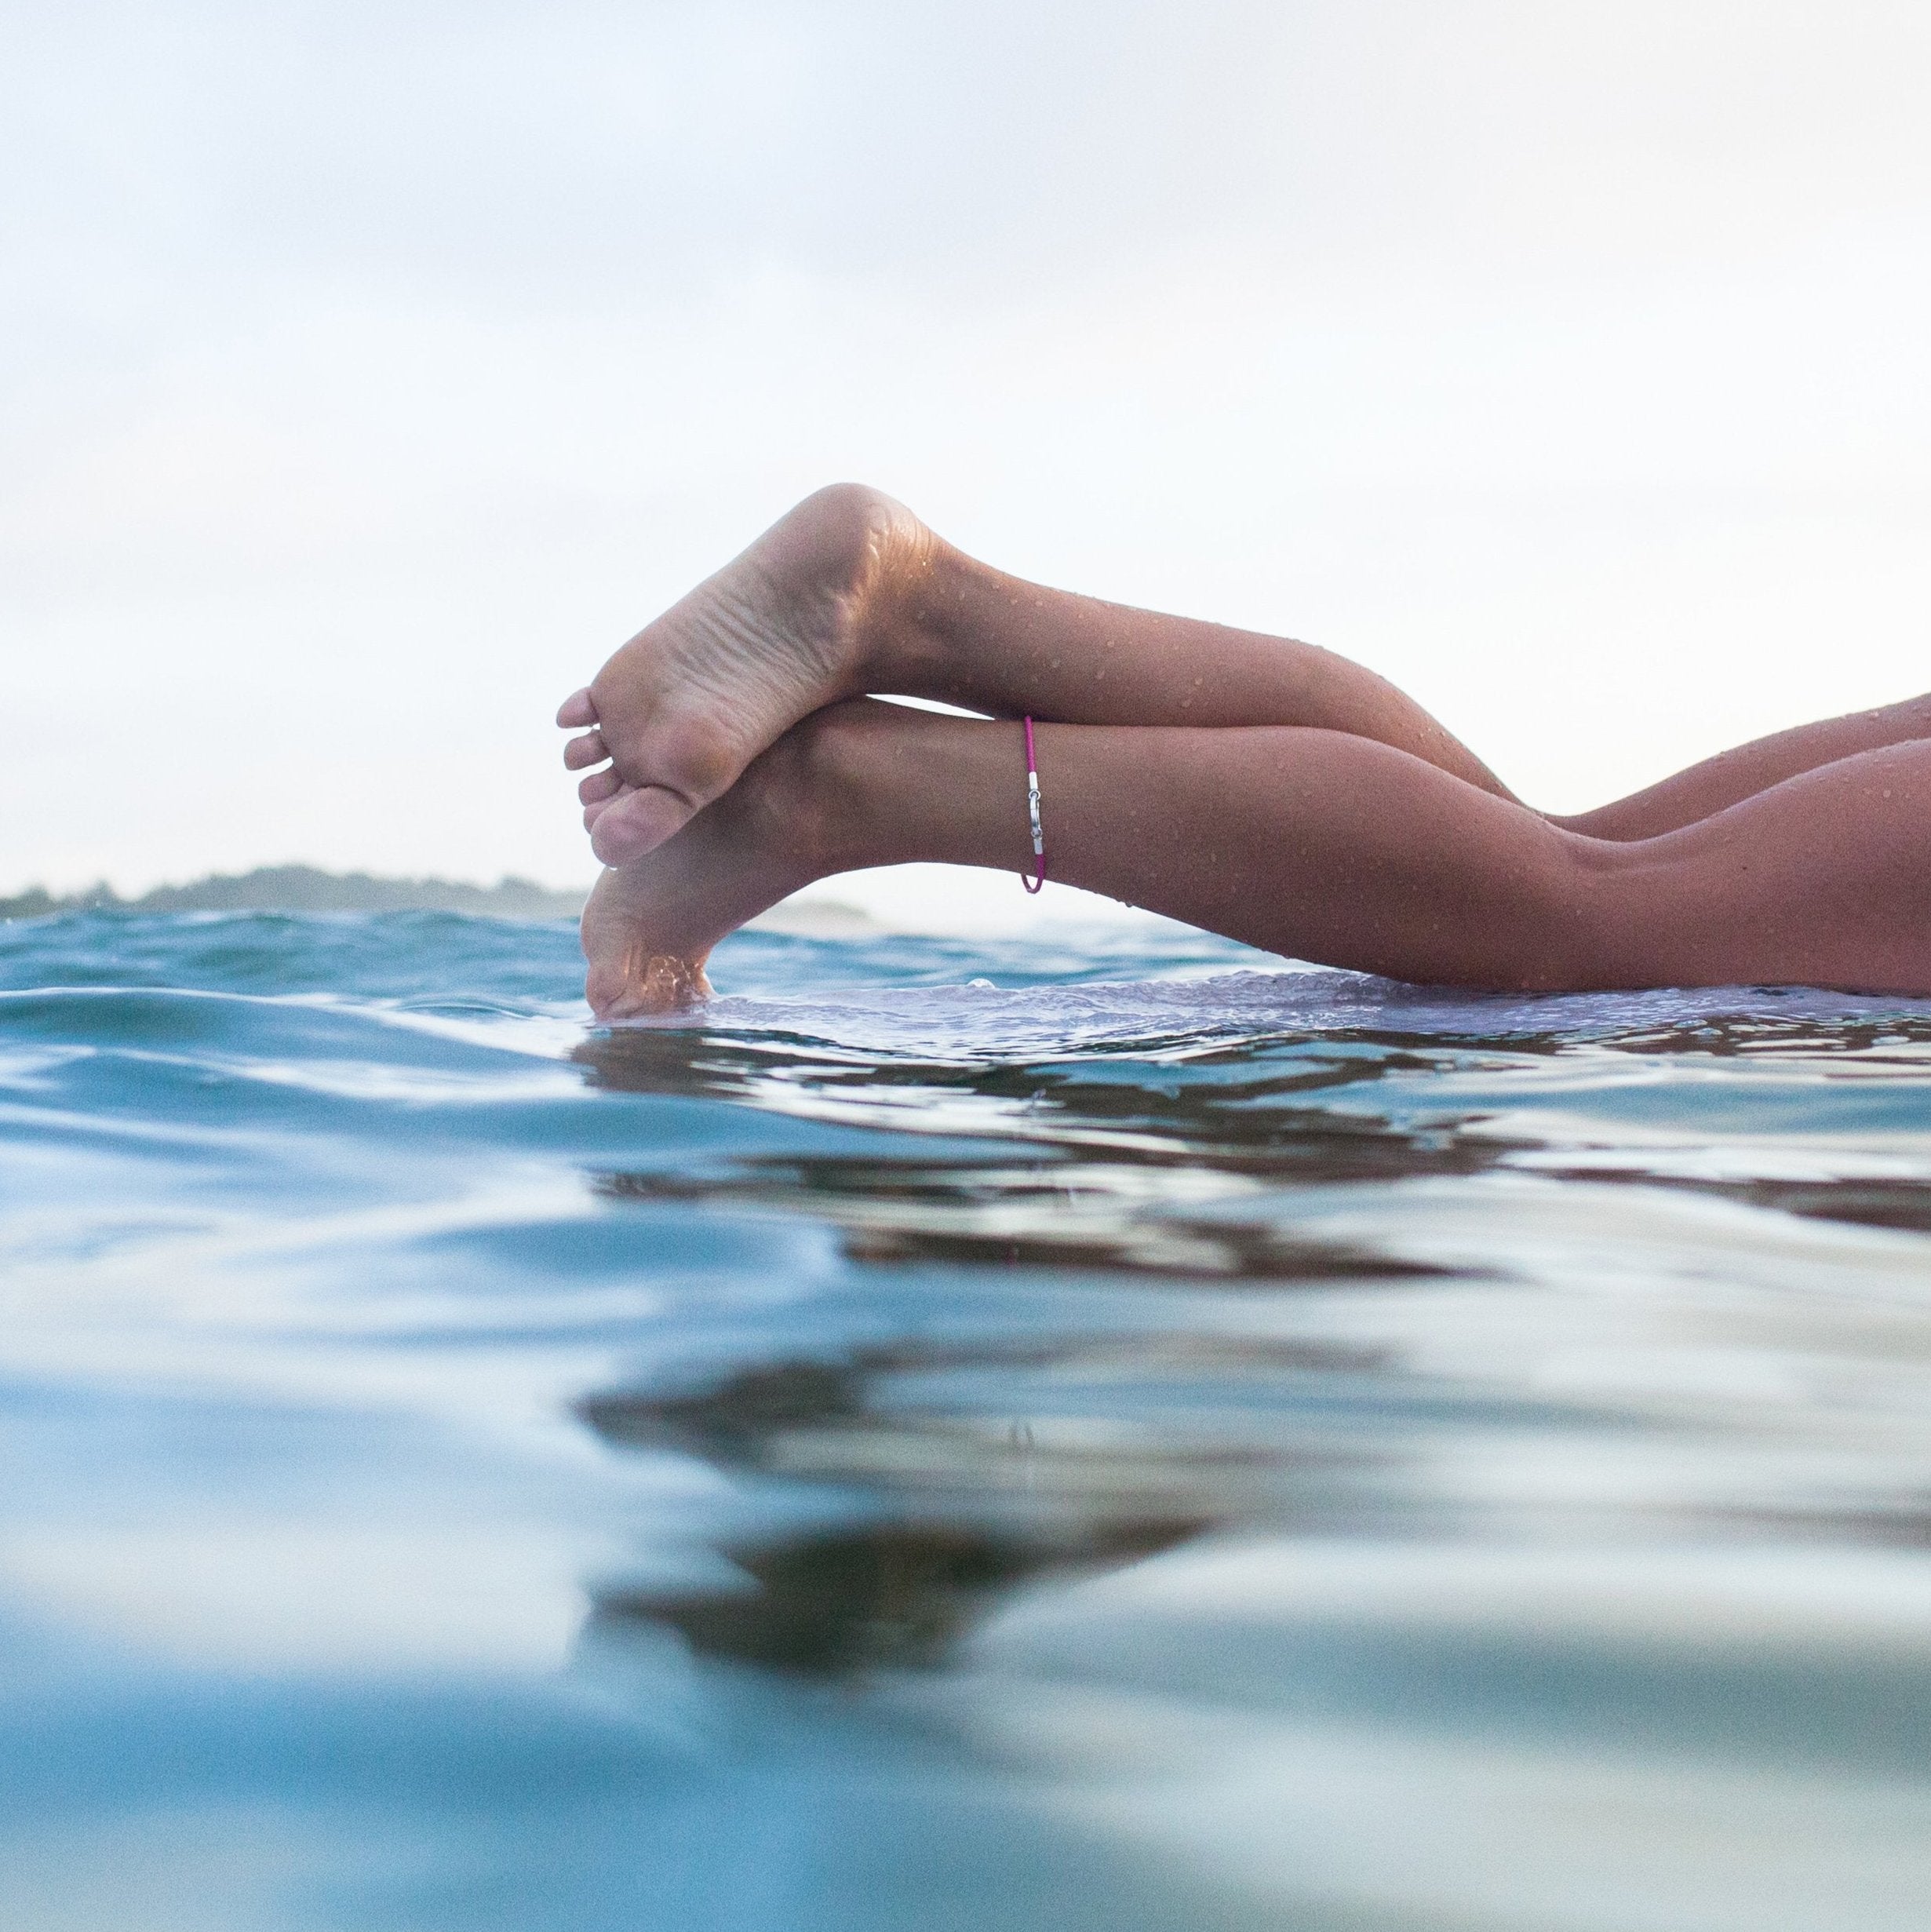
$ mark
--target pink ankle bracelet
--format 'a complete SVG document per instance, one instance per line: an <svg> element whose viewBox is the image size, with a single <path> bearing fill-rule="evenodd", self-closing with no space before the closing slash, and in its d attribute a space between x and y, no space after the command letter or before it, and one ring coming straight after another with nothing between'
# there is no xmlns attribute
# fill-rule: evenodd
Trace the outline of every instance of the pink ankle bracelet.
<svg viewBox="0 0 1931 1932"><path fill-rule="evenodd" d="M1047 878L1047 864L1040 807L1040 798L1034 736L1034 720L1029 714L1024 719L1028 785L1028 809L1036 874L1030 879L1022 874L1022 883L1028 894L1037 894L1040 891Z"/></svg>

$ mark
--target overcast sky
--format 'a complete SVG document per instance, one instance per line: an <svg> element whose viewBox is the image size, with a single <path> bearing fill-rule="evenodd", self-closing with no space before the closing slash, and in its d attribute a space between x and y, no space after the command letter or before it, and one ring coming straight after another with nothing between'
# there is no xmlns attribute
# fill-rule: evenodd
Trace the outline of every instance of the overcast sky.
<svg viewBox="0 0 1931 1932"><path fill-rule="evenodd" d="M0 37L0 890L109 878L124 888L279 860L573 883L592 872L548 718L613 645L816 483L850 475L889 488L978 555L1055 583L1315 638L1406 683L1536 803L1586 806L1741 736L1931 685L1931 10L1918 5L1565 3L820 4L15 3Z"/></svg>

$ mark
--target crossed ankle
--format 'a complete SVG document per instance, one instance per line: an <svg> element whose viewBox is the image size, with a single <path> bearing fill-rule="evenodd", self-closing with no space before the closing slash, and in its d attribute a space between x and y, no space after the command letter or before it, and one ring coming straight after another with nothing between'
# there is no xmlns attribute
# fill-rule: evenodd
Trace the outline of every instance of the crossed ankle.
<svg viewBox="0 0 1931 1932"><path fill-rule="evenodd" d="M763 848L798 875L800 885L868 862L878 833L869 778L894 720L907 715L902 709L862 697L826 706L799 723L762 756L745 777L754 779L755 796L749 801L757 818L756 839Z"/></svg>

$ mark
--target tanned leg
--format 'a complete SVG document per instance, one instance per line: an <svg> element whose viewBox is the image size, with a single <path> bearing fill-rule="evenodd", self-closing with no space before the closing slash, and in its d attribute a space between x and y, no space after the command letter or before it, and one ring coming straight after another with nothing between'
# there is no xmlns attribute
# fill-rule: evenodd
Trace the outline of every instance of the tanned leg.
<svg viewBox="0 0 1931 1932"><path fill-rule="evenodd" d="M927 697L995 715L1098 725L1291 726L1348 733L1405 752L1499 798L1512 796L1476 756L1405 694L1361 665L1299 641L1134 609L1031 584L979 563L940 539L901 505L862 486L839 485L810 497L725 568L632 640L559 713L560 724L591 727L566 746L565 762L576 770L610 761L579 786L595 850L609 864L641 856L731 786L746 764L795 723L822 705L868 691ZM1628 798L1555 823L1601 840L1635 840L1681 828L1824 763L1931 735L1931 697L1799 727L1722 753Z"/></svg>
<svg viewBox="0 0 1931 1932"><path fill-rule="evenodd" d="M1931 738L1931 696L1920 696L1900 703L1803 725L1725 751L1625 799L1555 822L1594 837L1617 840L1646 838L1694 823L1795 776L1864 753Z"/></svg>
<svg viewBox="0 0 1931 1932"><path fill-rule="evenodd" d="M1376 740L1306 727L1045 727L1037 735L1053 876L1288 956L1419 982L1512 990L1583 990L1752 982L1931 993L1931 744L1906 743L1836 760L1677 831L1621 844L1583 837ZM1029 864L1020 734L1015 727L858 702L821 712L759 760L732 792L647 858L604 876L585 919L591 1002L605 1018L650 1009L701 988L703 957L725 931L811 879L850 869L924 859L1022 871Z"/></svg>
<svg viewBox="0 0 1931 1932"><path fill-rule="evenodd" d="M606 863L621 864L650 850L731 786L749 762L799 720L826 704L868 691L931 698L992 714L1098 724L1226 726L1295 725L1354 734L1400 749L1499 797L1509 794L1477 758L1411 699L1371 671L1301 642L1106 603L1008 578L945 544L900 504L859 486L836 486L807 499L736 560L626 643L557 714L559 725L589 727L566 747L565 764L576 770L610 763L579 786L595 851Z"/></svg>

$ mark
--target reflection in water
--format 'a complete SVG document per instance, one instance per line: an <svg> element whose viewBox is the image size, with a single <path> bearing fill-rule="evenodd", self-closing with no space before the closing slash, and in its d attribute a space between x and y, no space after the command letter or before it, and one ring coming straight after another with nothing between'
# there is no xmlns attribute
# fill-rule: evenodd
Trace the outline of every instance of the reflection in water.
<svg viewBox="0 0 1931 1932"><path fill-rule="evenodd" d="M582 1404L584 1418L607 1441L687 1449L723 1467L860 1492L865 1500L830 1524L727 1549L757 1589L694 1593L610 1591L599 1599L605 1618L647 1614L673 1624L701 1651L799 1670L834 1672L875 1664L932 1664L1004 1593L1023 1583L1073 1577L1149 1555L1234 1518L1292 1520L1302 1478L1320 1471L1332 1490L1349 1458L1332 1443L1295 1442L1306 1424L1268 1410L1296 1383L1376 1366L1369 1354L1168 1337L1119 1336L969 1349L913 1345L858 1353L841 1362L792 1362L745 1371L695 1394L608 1394Z"/></svg>
<svg viewBox="0 0 1931 1932"><path fill-rule="evenodd" d="M1931 1025L1918 1019L1829 1023L1756 1015L1638 1027L1602 1037L1318 1032L1242 1044L1141 1037L1022 1066L854 1050L798 1037L639 1028L590 1039L576 1055L596 1083L616 1090L723 1097L791 1116L889 1133L830 1151L636 1166L596 1176L604 1199L803 1217L836 1230L847 1260L891 1267L996 1268L1006 1284L1090 1280L1102 1294L1086 1325L1056 1303L1051 1331L960 1343L931 1337L747 1365L695 1389L614 1391L582 1405L588 1423L611 1442L672 1446L822 1501L813 1512L726 1542L740 1585L719 1590L608 1589L598 1601L606 1624L643 1617L671 1624L700 1652L814 1674L939 1664L1011 1592L1128 1563L1204 1533L1441 1532L1480 1515L1524 1524L1662 1522L1909 1544L1931 1520L1931 1473L1918 1445L1856 1494L1821 1495L1814 1480L1697 1483L1657 1472L1807 1439L1819 1448L1890 1425L1817 1402L1800 1383L1766 1405L1683 1366L1698 1347L1762 1346L1766 1314L1735 1305L1668 1315L1649 1358L1623 1381L1552 1369L1577 1343L1575 1288L1592 1265L1616 1270L1620 1243L1681 1240L1671 1197L1897 1230L1931 1229L1931 1168L1913 1121L1894 1123L1882 1158L1816 1137L1793 1175L1718 1157L1725 1129L1693 1118L1702 1068L1744 1063L1772 1113L1793 1088L1877 1095L1931 1066ZM1563 1234L1583 1265L1538 1253L1536 1220L1594 1183L1627 1206ZM1480 1210L1478 1252L1443 1233L1465 1203ZM1784 1310L1779 1347L1838 1351L1845 1339L1796 1336ZM1602 1120L1604 1092L1637 1098L1624 1132ZM1885 1347L1931 1355L1914 1318ZM1401 1312L1378 1339L1361 1312L1376 1300ZM1592 1088L1590 1131L1575 1131L1576 1088Z"/></svg>
<svg viewBox="0 0 1931 1932"><path fill-rule="evenodd" d="M1144 1200L1223 1200L1251 1186L1397 1182L1527 1166L1552 1176L1661 1186L1814 1219L1931 1232L1931 1154L1914 1144L1889 1172L1866 1161L1838 1173L1831 1139L1819 1139L1810 1173L1727 1171L1707 1160L1686 1172L1654 1132L1629 1145L1572 1138L1550 1147L1511 1084L1525 1074L1560 1083L1568 1069L1665 1060L1679 1076L1743 1066L1797 1094L1765 1092L1758 1115L1815 1110L1820 1082L1876 1095L1851 1126L1892 1137L1924 1126L1917 1094L1931 1070L1931 1019L1912 1015L1824 1023L1751 1015L1644 1026L1593 1039L1569 1032L1457 1038L1352 1030L1230 1045L1157 1039L1123 1042L1101 1055L1016 1066L864 1056L811 1040L637 1029L591 1037L574 1055L596 1083L624 1092L710 1096L902 1132L1018 1143L1030 1165L1026 1176L988 1165L984 1192L972 1201L971 1154L951 1148L928 1165L898 1157L746 1167L730 1176L693 1176L686 1167L611 1175L599 1183L614 1197L730 1200L829 1215L850 1234L854 1256L894 1260L926 1252L919 1231L948 1242L951 1259L1001 1259L996 1228L971 1232L941 1205L1018 1208L1028 1190L1052 1216L1029 1216L1026 1237L1048 1243L1040 1258L1078 1265L1077 1234L1058 1213ZM1248 1273L1230 1231L1215 1228L1179 1265L1219 1272ZM1671 1084L1667 1100L1690 1115L1681 1138L1702 1152L1740 1123L1698 1117L1696 1089ZM1266 1259L1281 1230L1262 1239L1254 1274L1347 1271L1349 1256L1310 1255L1307 1270ZM1158 1268L1157 1259L1120 1251L1104 1241L1093 1263ZM1390 1084L1401 1088L1400 1107L1377 1110L1372 1095ZM1457 1106L1456 1093L1475 1081L1485 1088L1481 1105ZM1427 1264L1383 1257L1368 1272Z"/></svg>
<svg viewBox="0 0 1931 1932"><path fill-rule="evenodd" d="M896 1522L829 1530L807 1538L731 1552L756 1589L740 1593L610 1593L599 1598L596 1616L606 1625L637 1616L670 1624L701 1653L806 1674L833 1675L870 1667L926 1668L939 1663L960 1637L1007 1591L1026 1582L1050 1580L1152 1554L1176 1544L1196 1526L1147 1525L1141 1534L1095 1541L1083 1561L1064 1547L966 1526Z"/></svg>
<svg viewBox="0 0 1931 1932"><path fill-rule="evenodd" d="M517 1932L971 1932L1219 1927L1444 1932L1921 1932L1931 1919L1931 1035L1923 1009L1787 991L1474 1001L1323 974L1226 973L1241 956L1181 935L1061 948L733 939L719 978L749 990L685 1024L581 1042L571 935L493 921L110 919L42 922L0 934L5 1321L0 1323L0 1855L9 1929L188 1923L216 1932L477 1926ZM592 1641L560 1671L592 1577Z"/></svg>
<svg viewBox="0 0 1931 1932"><path fill-rule="evenodd" d="M827 1157L745 1161L716 1181L673 1173L631 1172L599 1176L598 1191L611 1201L687 1201L811 1214L839 1228L847 1259L875 1263L931 1261L1116 1270L1146 1275L1222 1276L1257 1282L1434 1276L1454 1271L1426 1261L1375 1254L1346 1243L1314 1238L1267 1219L1221 1212L1220 1190L1172 1189L1177 1197L1197 1190L1204 1196L1194 1214L1162 1205L1161 1173L1139 1165L1086 1161L1030 1167Z"/></svg>
<svg viewBox="0 0 1931 1932"><path fill-rule="evenodd" d="M1237 1404L1242 1383L1373 1365L1363 1351L1160 1336L1074 1340L964 1351L922 1346L752 1368L698 1395L609 1394L584 1405L585 1419L608 1440L676 1444L714 1461L862 1491L867 1518L728 1550L754 1588L712 1594L607 1593L601 1617L651 1616L674 1625L701 1651L804 1671L934 1664L1007 1591L1139 1558L1257 1507L1256 1488L1277 1493L1294 1454L1277 1441L1189 1440L1132 1413L1134 1393L1193 1386ZM1495 1161L1498 1148L1310 1108L1301 1095L1428 1067L1423 1056L1337 1052L1259 1078L1233 1077L1224 1054L1167 1080L1129 1062L1119 1070L869 1062L851 1066L822 1052L639 1029L592 1038L577 1053L603 1084L629 1091L701 1092L1001 1143L1004 1158L949 1146L942 1157L846 1154L741 1160L708 1176L684 1165L599 1176L598 1188L610 1201L683 1201L807 1215L837 1227L850 1260L1109 1270L1132 1276L1266 1283L1429 1278L1452 1270L1301 1234L1277 1216L1223 1212L1270 1181L1351 1182L1432 1172L1463 1173ZM1000 1412L1038 1383L1088 1391L1091 1413L1011 1420ZM945 1383L937 1402L907 1396L921 1376ZM992 1409L956 1406L964 1384L984 1393Z"/></svg>
<svg viewBox="0 0 1931 1932"><path fill-rule="evenodd" d="M888 1153L741 1161L718 1172L694 1172L687 1161L599 1176L598 1187L611 1200L685 1200L807 1214L839 1227L851 1259L888 1263L922 1259L1116 1269L1153 1274L1229 1276L1262 1281L1441 1274L1439 1265L1311 1238L1277 1216L1226 1212L1270 1186L1335 1184L1474 1173L1496 1165L1508 1143L1459 1134L1450 1126L1401 1127L1354 1103L1346 1113L1307 1103L1307 1095L1372 1086L1397 1073L1430 1074L1435 1062L1403 1048L1378 1054L1364 1041L1328 1041L1259 1076L1222 1050L1175 1067L1139 1061L1018 1067L870 1060L852 1066L823 1049L640 1030L591 1038L576 1055L600 1084L625 1091L712 1094L838 1121L944 1138L948 1144L929 1158L905 1142Z"/></svg>

